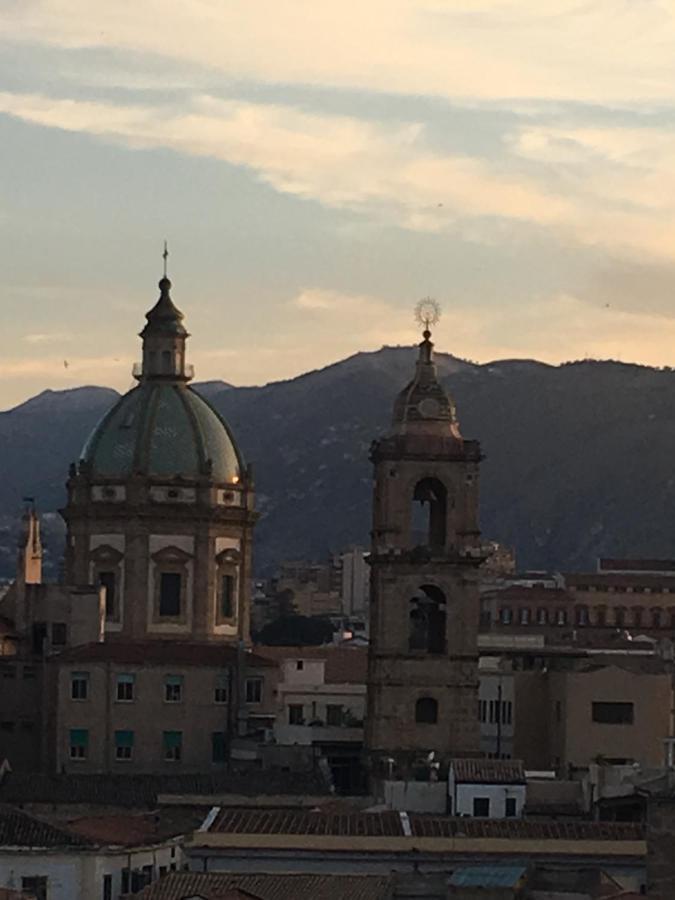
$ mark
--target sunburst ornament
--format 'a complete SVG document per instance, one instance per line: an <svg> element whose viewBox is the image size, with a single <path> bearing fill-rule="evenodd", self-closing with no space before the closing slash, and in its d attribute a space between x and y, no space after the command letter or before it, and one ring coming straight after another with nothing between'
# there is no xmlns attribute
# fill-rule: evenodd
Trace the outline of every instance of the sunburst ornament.
<svg viewBox="0 0 675 900"><path fill-rule="evenodd" d="M441 315L441 309L439 303L434 299L430 297L425 297L418 302L415 307L415 319L418 324L424 328L425 338L429 335L431 326L436 325L440 319Z"/></svg>

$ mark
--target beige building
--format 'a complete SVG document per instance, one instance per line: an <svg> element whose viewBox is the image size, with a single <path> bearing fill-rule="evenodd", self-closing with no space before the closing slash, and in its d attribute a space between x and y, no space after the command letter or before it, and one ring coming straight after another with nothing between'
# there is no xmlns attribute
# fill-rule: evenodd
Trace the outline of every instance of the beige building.
<svg viewBox="0 0 675 900"><path fill-rule="evenodd" d="M55 689L53 730L55 741L54 769L60 773L81 774L110 772L116 774L209 772L221 768L229 761L231 753L247 735L259 740L273 724L275 715L276 663L255 655L211 642L205 645L167 641L107 642L78 647L52 658L48 663L49 679Z"/></svg>
<svg viewBox="0 0 675 900"><path fill-rule="evenodd" d="M17 633L16 656L3 658L3 685L13 681L13 691L0 693L0 756L16 768L96 772L207 771L235 752L254 757L246 741L265 738L273 723L271 666L244 651L249 639L251 553L252 530L256 520L252 479L226 423L210 405L188 386L193 373L184 356L188 334L181 313L170 298L171 283L165 275L159 283L160 298L146 316L142 363L133 370L139 384L120 399L96 427L69 473L67 505L62 513L67 525L64 585L42 584L39 524L33 510L28 511L16 582L0 604L6 633Z"/></svg>
<svg viewBox="0 0 675 900"><path fill-rule="evenodd" d="M396 398L391 431L373 444L371 456L375 468L371 565L370 636L366 745L373 771L389 778L408 777L419 755L434 751L440 761L479 752L477 645L478 611L478 569L483 559L478 526L478 480L481 455L478 443L461 437L453 403L437 379L429 331L425 331L413 380Z"/></svg>

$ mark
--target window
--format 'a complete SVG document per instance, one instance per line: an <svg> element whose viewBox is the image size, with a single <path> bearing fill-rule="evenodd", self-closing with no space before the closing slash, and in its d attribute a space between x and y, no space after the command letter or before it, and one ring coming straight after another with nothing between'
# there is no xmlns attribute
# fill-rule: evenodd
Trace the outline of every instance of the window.
<svg viewBox="0 0 675 900"><path fill-rule="evenodd" d="M512 723L512 701L502 701L502 723L509 725Z"/></svg>
<svg viewBox="0 0 675 900"><path fill-rule="evenodd" d="M446 598L440 589L432 585L423 585L415 593L410 601L409 626L409 649L424 651L428 653L441 654L445 652L446 646Z"/></svg>
<svg viewBox="0 0 675 900"><path fill-rule="evenodd" d="M333 704L328 704L326 708L326 724L330 726L342 726L344 719L343 705Z"/></svg>
<svg viewBox="0 0 675 900"><path fill-rule="evenodd" d="M36 667L29 665L24 665L23 670L23 676L24 680L33 679L36 677Z"/></svg>
<svg viewBox="0 0 675 900"><path fill-rule="evenodd" d="M115 758L119 761L128 761L132 760L134 741L134 732L130 730L120 730L114 732L115 746Z"/></svg>
<svg viewBox="0 0 675 900"><path fill-rule="evenodd" d="M487 718L487 700L479 700L479 718L480 722L486 722Z"/></svg>
<svg viewBox="0 0 675 900"><path fill-rule="evenodd" d="M165 693L164 698L166 702L176 703L182 701L183 676L177 675L170 675L165 677Z"/></svg>
<svg viewBox="0 0 675 900"><path fill-rule="evenodd" d="M222 763L226 762L226 741L225 732L212 732L212 761L215 763Z"/></svg>
<svg viewBox="0 0 675 900"><path fill-rule="evenodd" d="M642 609L638 607L633 607L633 625L637 627L641 627L643 623Z"/></svg>
<svg viewBox="0 0 675 900"><path fill-rule="evenodd" d="M548 625L548 619L547 612L546 608L538 608L537 613L537 625Z"/></svg>
<svg viewBox="0 0 675 900"><path fill-rule="evenodd" d="M299 659L296 663L296 670L300 671L304 669L304 661Z"/></svg>
<svg viewBox="0 0 675 900"><path fill-rule="evenodd" d="M521 608L519 611L519 624L524 625L529 625L530 621L530 612L529 608Z"/></svg>
<svg viewBox="0 0 675 900"><path fill-rule="evenodd" d="M563 626L567 624L567 611L564 609L558 609L556 612L556 625Z"/></svg>
<svg viewBox="0 0 675 900"><path fill-rule="evenodd" d="M112 900L113 895L112 890L112 875L107 874L103 876L102 891L102 900Z"/></svg>
<svg viewBox="0 0 675 900"><path fill-rule="evenodd" d="M48 876L30 876L21 878L21 888L23 892L33 896L38 900L47 900L48 880Z"/></svg>
<svg viewBox="0 0 675 900"><path fill-rule="evenodd" d="M172 762L180 762L182 755L182 732L178 731L164 731L163 736L164 760Z"/></svg>
<svg viewBox="0 0 675 900"><path fill-rule="evenodd" d="M288 719L289 725L304 725L304 714L303 705L299 704L291 704L288 708Z"/></svg>
<svg viewBox="0 0 675 900"><path fill-rule="evenodd" d="M116 612L116 575L114 571L103 571L98 573L98 579L99 585L105 589L105 614L107 619L115 618Z"/></svg>
<svg viewBox="0 0 675 900"><path fill-rule="evenodd" d="M65 646L67 642L67 627L65 623L57 622L53 622L51 628L51 642L53 646Z"/></svg>
<svg viewBox="0 0 675 900"><path fill-rule="evenodd" d="M224 618L232 618L234 615L234 592L235 580L233 574L223 574L221 580L220 614Z"/></svg>
<svg viewBox="0 0 675 900"><path fill-rule="evenodd" d="M615 610L614 615L615 625L620 628L624 627L625 621L625 610L618 606Z"/></svg>
<svg viewBox="0 0 675 900"><path fill-rule="evenodd" d="M662 614L660 608L654 608L651 612L651 626L654 628L658 628L662 627Z"/></svg>
<svg viewBox="0 0 675 900"><path fill-rule="evenodd" d="M181 574L172 572L161 572L160 580L159 615L167 617L178 617L181 613Z"/></svg>
<svg viewBox="0 0 675 900"><path fill-rule="evenodd" d="M506 625L510 625L512 622L512 611L510 607L505 607L500 610L500 620L501 624Z"/></svg>
<svg viewBox="0 0 675 900"><path fill-rule="evenodd" d="M229 692L229 679L227 673L216 676L214 692L214 702L218 704L225 704L228 702Z"/></svg>
<svg viewBox="0 0 675 900"><path fill-rule="evenodd" d="M44 646L47 639L47 623L37 622L32 625L32 642L33 652L41 655L44 651Z"/></svg>
<svg viewBox="0 0 675 900"><path fill-rule="evenodd" d="M595 622L596 626L601 627L606 627L606 610L604 607L596 608L595 615Z"/></svg>
<svg viewBox="0 0 675 900"><path fill-rule="evenodd" d="M585 606L581 606L576 609L576 625L583 627L588 625L588 608Z"/></svg>
<svg viewBox="0 0 675 900"><path fill-rule="evenodd" d="M35 727L35 723L30 720L25 720L21 722L21 730L27 733L32 733Z"/></svg>
<svg viewBox="0 0 675 900"><path fill-rule="evenodd" d="M517 807L516 806L516 799L508 797L505 800L505 818L511 818L516 816Z"/></svg>
<svg viewBox="0 0 675 900"><path fill-rule="evenodd" d="M260 703L262 700L262 695L263 679L258 677L254 678L250 678L246 679L245 688L245 697L247 703Z"/></svg>
<svg viewBox="0 0 675 900"><path fill-rule="evenodd" d="M71 729L69 737L69 754L71 760L83 760L87 758L88 742L89 735L87 729Z"/></svg>
<svg viewBox="0 0 675 900"><path fill-rule="evenodd" d="M490 799L488 798L475 797L473 800L473 817L482 817L489 818L490 812Z"/></svg>
<svg viewBox="0 0 675 900"><path fill-rule="evenodd" d="M425 478L415 486L411 513L411 546L421 546L438 549L444 547L446 540L446 522L447 492L445 486L436 478Z"/></svg>
<svg viewBox="0 0 675 900"><path fill-rule="evenodd" d="M134 700L135 675L131 674L121 674L117 676L116 693L116 700L119 702L130 702Z"/></svg>
<svg viewBox="0 0 675 900"><path fill-rule="evenodd" d="M4 679L14 679L16 676L16 671L13 665L7 665L2 667L2 674Z"/></svg>
<svg viewBox="0 0 675 900"><path fill-rule="evenodd" d="M633 703L629 702L599 702L592 702L592 719L594 723L609 724L633 724L634 718L634 712Z"/></svg>
<svg viewBox="0 0 675 900"><path fill-rule="evenodd" d="M88 696L88 691L89 673L85 672L71 672L71 699L76 700L86 700Z"/></svg>
<svg viewBox="0 0 675 900"><path fill-rule="evenodd" d="M438 716L438 703L433 697L422 697L417 700L415 708L415 721L419 724L436 724Z"/></svg>

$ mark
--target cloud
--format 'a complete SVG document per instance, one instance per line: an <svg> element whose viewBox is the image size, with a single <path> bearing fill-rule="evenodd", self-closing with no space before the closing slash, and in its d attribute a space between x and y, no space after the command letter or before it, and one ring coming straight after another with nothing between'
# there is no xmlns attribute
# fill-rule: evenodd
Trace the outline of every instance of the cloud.
<svg viewBox="0 0 675 900"><path fill-rule="evenodd" d="M96 135L137 148L167 147L181 153L211 157L250 169L278 191L311 199L333 208L365 212L388 223L419 230L437 231L454 225L458 216L493 217L551 224L569 219L573 213L565 197L552 195L531 179L492 168L487 161L460 155L440 154L429 146L423 125L416 123L389 125L346 116L310 114L289 106L218 100L208 96L196 97L188 109L178 111L147 106L55 99L33 94L14 94L0 93L0 112L43 126Z"/></svg>
<svg viewBox="0 0 675 900"><path fill-rule="evenodd" d="M672 102L675 82L675 12L669 4L648 0L639 3L608 0L585 3L574 0L400 0L315 0L310 4L287 0L224 3L220 0L144 0L143 4L129 0L26 0L3 4L4 39L67 48L112 48L130 52L130 63L149 54L171 61L203 66L226 77L264 82L323 86L480 100L532 98L611 103Z"/></svg>
<svg viewBox="0 0 675 900"><path fill-rule="evenodd" d="M26 342L30 344L41 344L58 343L71 340L72 335L61 332L49 332L47 333L34 333L26 334L23 339Z"/></svg>

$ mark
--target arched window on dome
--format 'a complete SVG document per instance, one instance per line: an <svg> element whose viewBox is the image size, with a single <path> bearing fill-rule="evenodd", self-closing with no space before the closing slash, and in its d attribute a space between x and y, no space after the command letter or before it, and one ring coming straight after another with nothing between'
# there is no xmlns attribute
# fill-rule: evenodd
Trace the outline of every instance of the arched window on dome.
<svg viewBox="0 0 675 900"><path fill-rule="evenodd" d="M447 613L445 596L440 589L432 585L423 585L415 592L410 601L409 622L409 650L423 651L433 654L441 654L446 652L446 623Z"/></svg>
<svg viewBox="0 0 675 900"><path fill-rule="evenodd" d="M415 709L415 722L418 724L436 724L438 720L438 702L434 697L420 697L416 702Z"/></svg>
<svg viewBox="0 0 675 900"><path fill-rule="evenodd" d="M416 484L413 492L411 516L410 542L412 547L419 546L439 549L444 547L446 538L447 491L442 482L435 478L424 478Z"/></svg>

